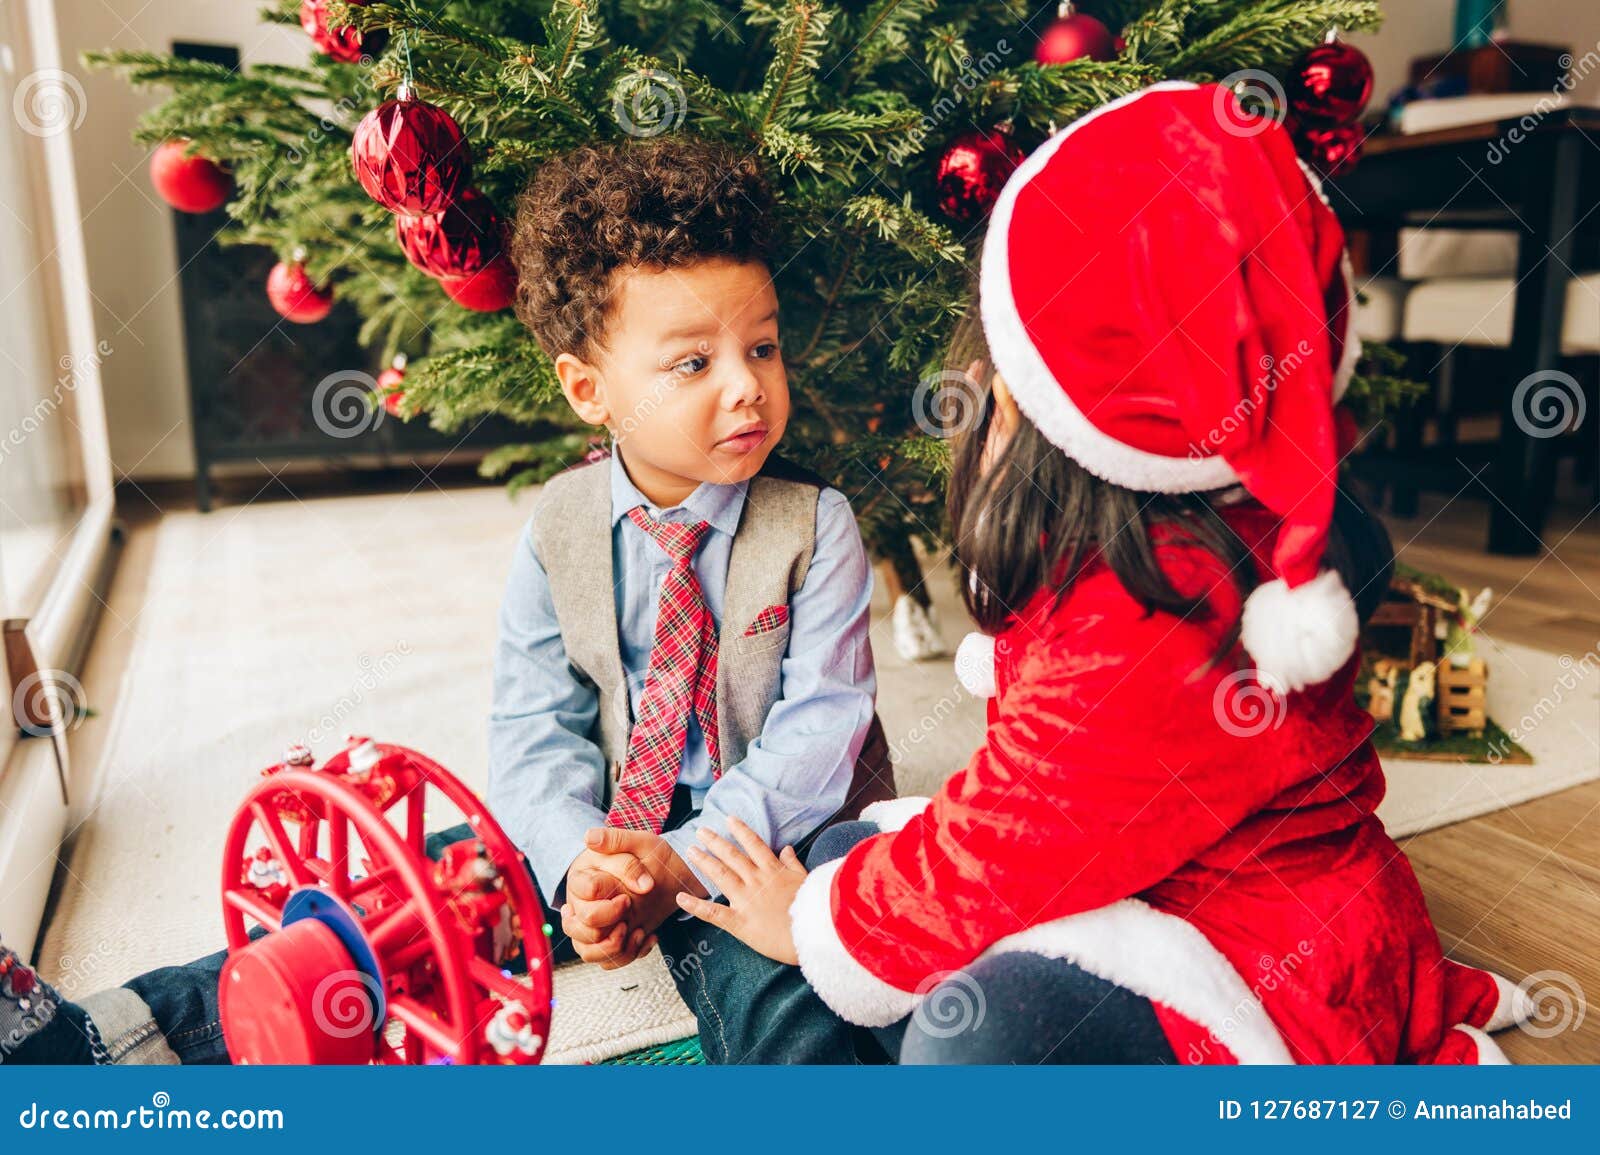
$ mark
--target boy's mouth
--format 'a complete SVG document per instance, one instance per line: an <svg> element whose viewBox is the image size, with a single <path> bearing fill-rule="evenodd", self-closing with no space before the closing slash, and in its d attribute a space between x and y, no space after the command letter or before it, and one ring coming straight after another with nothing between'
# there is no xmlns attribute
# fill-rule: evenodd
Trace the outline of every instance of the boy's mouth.
<svg viewBox="0 0 1600 1155"><path fill-rule="evenodd" d="M769 430L765 423L755 422L742 427L733 434L716 443L716 447L742 454L751 452L766 440Z"/></svg>

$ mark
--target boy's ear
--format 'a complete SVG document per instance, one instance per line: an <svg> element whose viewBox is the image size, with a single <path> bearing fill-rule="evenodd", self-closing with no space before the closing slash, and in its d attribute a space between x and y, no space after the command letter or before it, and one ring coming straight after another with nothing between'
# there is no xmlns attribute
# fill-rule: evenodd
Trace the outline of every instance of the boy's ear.
<svg viewBox="0 0 1600 1155"><path fill-rule="evenodd" d="M586 423L597 426L606 426L609 422L610 414L603 395L597 368L568 351L557 356L553 364L564 395L574 412Z"/></svg>

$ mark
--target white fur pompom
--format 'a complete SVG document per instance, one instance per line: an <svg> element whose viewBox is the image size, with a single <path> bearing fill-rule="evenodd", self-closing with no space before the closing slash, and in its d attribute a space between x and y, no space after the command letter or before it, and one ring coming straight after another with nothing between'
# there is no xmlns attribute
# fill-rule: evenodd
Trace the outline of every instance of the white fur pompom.
<svg viewBox="0 0 1600 1155"><path fill-rule="evenodd" d="M1360 629L1356 608L1338 573L1328 569L1310 581L1291 589L1281 578L1259 585L1245 600L1241 621L1241 643L1255 663L1262 682L1281 690L1299 690L1326 680L1342 667L1356 647Z"/></svg>
<svg viewBox="0 0 1600 1155"><path fill-rule="evenodd" d="M975 697L986 698L994 697L996 693L995 663L995 638L975 631L966 635L958 647L954 663L957 676L964 688Z"/></svg>

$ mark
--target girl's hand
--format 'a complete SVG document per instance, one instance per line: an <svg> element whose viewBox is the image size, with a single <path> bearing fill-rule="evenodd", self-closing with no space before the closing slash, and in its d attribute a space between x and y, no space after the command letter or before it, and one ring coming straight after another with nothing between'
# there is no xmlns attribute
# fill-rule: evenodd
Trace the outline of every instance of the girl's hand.
<svg viewBox="0 0 1600 1155"><path fill-rule="evenodd" d="M808 873L790 846L776 856L754 831L737 818L729 818L729 829L739 843L738 847L705 827L697 829L697 836L705 848L690 848L688 854L729 900L727 906L681 892L677 896L678 905L687 912L726 931L763 955L785 964L798 965L788 910Z"/></svg>

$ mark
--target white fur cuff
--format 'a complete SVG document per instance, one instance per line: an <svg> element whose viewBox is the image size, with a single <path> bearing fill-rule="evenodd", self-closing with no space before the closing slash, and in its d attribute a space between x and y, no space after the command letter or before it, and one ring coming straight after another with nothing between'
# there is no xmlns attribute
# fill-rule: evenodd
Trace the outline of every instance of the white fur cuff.
<svg viewBox="0 0 1600 1155"><path fill-rule="evenodd" d="M878 826L880 832L896 832L905 827L913 817L921 813L930 805L931 799L927 797L912 796L886 800L873 803L863 809L859 816L859 820L872 822Z"/></svg>
<svg viewBox="0 0 1600 1155"><path fill-rule="evenodd" d="M810 873L790 908L792 930L801 968L808 983L833 1011L852 1023L868 1027L887 1026L910 1014L919 999L915 993L900 990L872 974L848 953L837 933L831 913L831 885L843 861L836 858Z"/></svg>

